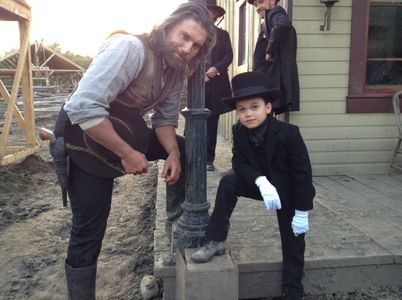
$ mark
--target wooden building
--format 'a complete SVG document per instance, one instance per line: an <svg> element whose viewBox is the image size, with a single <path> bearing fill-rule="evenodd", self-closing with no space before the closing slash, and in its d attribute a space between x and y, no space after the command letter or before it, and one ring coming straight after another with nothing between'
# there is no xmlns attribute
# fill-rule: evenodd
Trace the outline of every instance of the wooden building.
<svg viewBox="0 0 402 300"><path fill-rule="evenodd" d="M46 46L39 42L34 42L30 47L30 51L32 67L33 86L34 94L39 94L70 93L75 87L84 74L85 69L69 59L62 54ZM15 51L0 60L0 78L5 82L10 82L14 77L20 54L20 51Z"/></svg>
<svg viewBox="0 0 402 300"><path fill-rule="evenodd" d="M312 162L314 175L369 174L383 174L388 172L392 153L397 142L398 131L392 111L391 99L393 94L402 88L402 8L402 1L392 1L346 0L334 1L329 20L325 17L328 10L322 0L282 0L278 3L285 8L290 16L298 35L298 48L297 57L301 94L300 111L289 113L289 122L299 126L308 148ZM234 51L234 59L231 69L233 75L252 69L252 54L260 25L260 21L254 7L245 0L221 0L217 2L227 10L222 27L230 32ZM231 125L236 121L233 112L221 117L220 132L227 138L231 139Z"/></svg>
<svg viewBox="0 0 402 300"><path fill-rule="evenodd" d="M35 136L35 125L33 101L32 78L31 58L29 41L31 25L31 8L24 0L0 0L0 20L14 22L18 22L19 26L20 42L20 53L11 89L10 94L0 79L0 102L1 106L0 123L0 166L14 162L38 151L39 146ZM23 132L23 139L14 139L12 135L12 124L14 120ZM22 112L17 108L16 101L20 87L21 85L23 108Z"/></svg>

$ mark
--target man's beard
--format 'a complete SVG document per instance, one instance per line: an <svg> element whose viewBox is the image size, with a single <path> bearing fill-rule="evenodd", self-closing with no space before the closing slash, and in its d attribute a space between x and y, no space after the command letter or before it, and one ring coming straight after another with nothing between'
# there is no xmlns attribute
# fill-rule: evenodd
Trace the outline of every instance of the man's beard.
<svg viewBox="0 0 402 300"><path fill-rule="evenodd" d="M185 70L187 67L188 62L182 57L178 54L175 48L171 43L167 42L165 42L162 53L166 63L172 68L178 71Z"/></svg>

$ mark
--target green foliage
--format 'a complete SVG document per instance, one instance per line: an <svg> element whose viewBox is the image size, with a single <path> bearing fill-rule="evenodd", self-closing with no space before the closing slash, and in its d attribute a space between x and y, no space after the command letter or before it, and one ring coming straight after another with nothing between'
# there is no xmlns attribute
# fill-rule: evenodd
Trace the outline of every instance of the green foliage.
<svg viewBox="0 0 402 300"><path fill-rule="evenodd" d="M85 69L87 69L92 61L93 58L89 56L83 56L78 54L74 54L74 53L70 51L67 51L63 53L64 56L82 67Z"/></svg>
<svg viewBox="0 0 402 300"><path fill-rule="evenodd" d="M52 44L47 45L47 47L57 52L62 53L61 51L61 47L59 43L55 43L55 42Z"/></svg>

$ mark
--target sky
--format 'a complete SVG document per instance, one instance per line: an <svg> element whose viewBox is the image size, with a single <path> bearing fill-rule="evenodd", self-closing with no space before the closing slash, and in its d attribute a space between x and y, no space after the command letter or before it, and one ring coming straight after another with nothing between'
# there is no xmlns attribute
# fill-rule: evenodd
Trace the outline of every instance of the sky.
<svg viewBox="0 0 402 300"><path fill-rule="evenodd" d="M160 22L166 17L180 4L188 1L184 0L156 0L152 1L142 0L114 0L110 1L62 0L25 0L31 5L32 19L32 25L30 38L31 42L43 40L45 45L56 43L60 44L62 52L70 51L76 54L94 56L101 42L114 30L122 29L132 33L141 33L150 31L154 25ZM0 54L11 49L19 48L19 40L18 21L0 21L0 33L1 37Z"/></svg>

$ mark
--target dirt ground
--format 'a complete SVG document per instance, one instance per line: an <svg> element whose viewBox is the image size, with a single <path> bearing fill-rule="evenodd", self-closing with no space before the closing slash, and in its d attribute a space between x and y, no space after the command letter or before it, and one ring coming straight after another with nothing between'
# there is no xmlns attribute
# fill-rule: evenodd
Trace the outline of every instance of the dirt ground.
<svg viewBox="0 0 402 300"><path fill-rule="evenodd" d="M41 142L40 152L18 163L0 168L0 299L67 299L63 264L67 247L71 220L70 208L62 206L61 195L48 151L47 142ZM154 227L157 166L152 162L149 174L142 176L126 176L116 179L111 212L98 266L97 299L141 299L139 287L142 276L153 273L153 233ZM52 128L58 111L50 106L36 113L36 126Z"/></svg>
<svg viewBox="0 0 402 300"><path fill-rule="evenodd" d="M40 152L18 163L0 168L0 299L67 299L63 265L69 236L71 212L69 207L62 207L61 193L57 184L46 142L41 142ZM155 206L157 166L152 162L149 174L141 176L126 176L116 179L111 212L98 264L97 299L141 299L139 288L142 277L153 273L153 234L155 223ZM346 295L339 294L306 296L305 300L360 300L371 299L393 300L402 299L402 291L384 290L382 291L361 291ZM52 128L59 106L50 99L48 105L37 105L41 108L36 114L36 126Z"/></svg>

